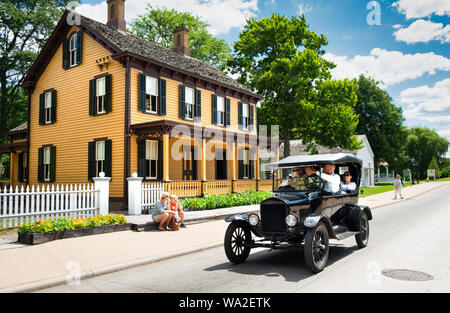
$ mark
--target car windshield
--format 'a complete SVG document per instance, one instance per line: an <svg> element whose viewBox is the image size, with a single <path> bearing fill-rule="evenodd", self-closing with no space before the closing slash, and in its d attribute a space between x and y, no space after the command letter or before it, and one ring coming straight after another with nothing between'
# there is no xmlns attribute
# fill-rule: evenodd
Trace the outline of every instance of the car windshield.
<svg viewBox="0 0 450 313"><path fill-rule="evenodd" d="M291 192L309 190L320 190L320 177L315 174L308 176L304 169L305 168L291 168L289 169L283 169L279 172L281 172L280 182L278 188L275 187L275 191L282 192Z"/></svg>

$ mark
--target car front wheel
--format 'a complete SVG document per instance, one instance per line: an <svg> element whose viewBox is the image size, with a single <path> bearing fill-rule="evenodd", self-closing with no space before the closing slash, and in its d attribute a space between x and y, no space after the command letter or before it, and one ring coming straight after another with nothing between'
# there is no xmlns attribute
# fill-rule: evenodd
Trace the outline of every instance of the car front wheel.
<svg viewBox="0 0 450 313"><path fill-rule="evenodd" d="M251 232L249 227L246 223L234 221L228 227L225 235L224 246L226 255L230 262L235 264L239 264L245 262L249 255L251 249L249 246L251 242Z"/></svg>
<svg viewBox="0 0 450 313"><path fill-rule="evenodd" d="M314 229L310 229L306 232L304 248L304 255L305 261L308 267L312 272L317 273L323 270L327 263L329 252L329 238L327 229L325 225L321 221Z"/></svg>

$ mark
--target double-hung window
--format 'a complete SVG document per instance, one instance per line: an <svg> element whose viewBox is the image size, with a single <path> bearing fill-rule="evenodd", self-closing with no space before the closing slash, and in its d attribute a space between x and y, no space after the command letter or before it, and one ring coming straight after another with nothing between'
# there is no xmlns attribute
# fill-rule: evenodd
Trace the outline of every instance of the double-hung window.
<svg viewBox="0 0 450 313"><path fill-rule="evenodd" d="M103 141L99 141L97 142L96 143L96 166L95 171L96 177L99 177L99 175L101 172L105 172L104 167L105 169L105 142Z"/></svg>
<svg viewBox="0 0 450 313"><path fill-rule="evenodd" d="M145 160L148 171L146 174L146 179L157 179L158 173L157 174L158 160L158 141L146 140L146 158Z"/></svg>
<svg viewBox="0 0 450 313"><path fill-rule="evenodd" d="M249 154L249 150L244 150L243 153L243 177L244 179L248 179L249 177L250 165Z"/></svg>
<svg viewBox="0 0 450 313"><path fill-rule="evenodd" d="M225 107L224 98L222 97L217 97L217 125L224 126L225 122Z"/></svg>
<svg viewBox="0 0 450 313"><path fill-rule="evenodd" d="M77 38L78 34L75 34L71 36L70 41L69 51L70 61L70 66L74 66L77 65L77 48L78 50L77 42Z"/></svg>
<svg viewBox="0 0 450 313"><path fill-rule="evenodd" d="M107 113L106 112L106 105L105 107L106 101L106 77L103 77L96 80L96 94L97 102L96 100L97 106L97 114Z"/></svg>
<svg viewBox="0 0 450 313"><path fill-rule="evenodd" d="M44 181L48 182L51 178L51 149L50 147L46 147L45 149L44 147L43 159Z"/></svg>
<svg viewBox="0 0 450 313"><path fill-rule="evenodd" d="M185 101L186 111L185 119L189 120L193 120L194 110L195 97L195 93L194 89L187 87L185 89Z"/></svg>
<svg viewBox="0 0 450 313"><path fill-rule="evenodd" d="M147 76L146 79L146 111L150 113L157 113L158 103L158 80L155 78Z"/></svg>
<svg viewBox="0 0 450 313"><path fill-rule="evenodd" d="M243 117L242 122L243 122L242 126L244 130L248 130L249 126L249 105L244 103L243 106Z"/></svg>
<svg viewBox="0 0 450 313"><path fill-rule="evenodd" d="M45 113L45 124L49 124L52 123L52 92L47 92L44 97L45 105L44 103Z"/></svg>

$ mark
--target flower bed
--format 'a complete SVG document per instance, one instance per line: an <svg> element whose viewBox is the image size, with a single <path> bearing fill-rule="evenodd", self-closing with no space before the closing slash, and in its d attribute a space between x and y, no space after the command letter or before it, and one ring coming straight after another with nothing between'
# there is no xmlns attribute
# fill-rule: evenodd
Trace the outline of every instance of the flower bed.
<svg viewBox="0 0 450 313"><path fill-rule="evenodd" d="M220 208L225 208L248 205L258 204L264 200L273 196L272 192L262 191L257 191L250 189L245 192L240 194L212 195L208 195L202 198L188 198L179 201L183 208L194 210L208 210Z"/></svg>
<svg viewBox="0 0 450 313"><path fill-rule="evenodd" d="M18 231L19 237L17 241L28 244L38 244L54 240L106 233L110 232L127 230L131 229L131 224L126 224L126 219L124 215L116 214L111 214L104 216L97 216L89 218L72 218L70 219L64 218L48 221L39 221L19 226Z"/></svg>

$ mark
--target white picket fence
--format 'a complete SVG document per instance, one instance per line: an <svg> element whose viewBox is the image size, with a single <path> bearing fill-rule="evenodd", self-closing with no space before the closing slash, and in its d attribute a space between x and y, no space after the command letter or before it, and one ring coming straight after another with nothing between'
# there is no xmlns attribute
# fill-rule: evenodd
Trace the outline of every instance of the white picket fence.
<svg viewBox="0 0 450 313"><path fill-rule="evenodd" d="M39 220L52 220L60 218L70 218L89 217L108 214L109 208L109 183L110 179L103 176L94 179L95 184L62 185L56 185L17 187L8 189L0 190L0 227L4 228L14 228L23 224L33 222Z"/></svg>
<svg viewBox="0 0 450 313"><path fill-rule="evenodd" d="M161 195L164 191L164 183L158 182L154 182L150 183L143 183L141 189L141 209L148 209L152 208L157 201L160 200Z"/></svg>
<svg viewBox="0 0 450 313"><path fill-rule="evenodd" d="M142 183L143 179L144 178L138 177L135 172L132 177L128 178L128 215L138 215L142 214L142 209L151 209L154 205L160 198L165 189L164 183L160 182L156 182Z"/></svg>

